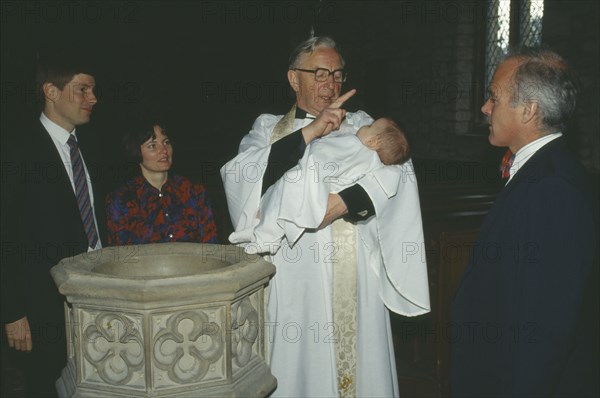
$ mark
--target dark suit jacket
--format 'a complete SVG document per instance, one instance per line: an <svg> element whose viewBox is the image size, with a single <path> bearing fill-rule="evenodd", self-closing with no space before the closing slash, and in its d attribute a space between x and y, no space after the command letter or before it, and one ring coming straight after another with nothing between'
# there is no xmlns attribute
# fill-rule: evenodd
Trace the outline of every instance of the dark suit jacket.
<svg viewBox="0 0 600 398"><path fill-rule="evenodd" d="M595 205L588 191L589 182L583 169L566 151L563 139L559 138L547 144L532 156L500 193L483 224L452 306L452 390L454 396L577 396L596 393L597 389L597 297L592 296L597 289L597 231Z"/></svg>
<svg viewBox="0 0 600 398"><path fill-rule="evenodd" d="M28 315L35 347L36 341L54 340L65 336L56 336L57 332L63 334L63 298L59 293L48 271L63 258L73 256L87 251L88 243L73 190L62 161L51 138L40 122L36 122L31 128L3 132L2 181L2 258L1 267L2 323L11 322ZM102 199L94 192L95 209L102 240L105 225ZM78 129L78 138L84 159L89 168L94 162L91 153L86 152L86 134ZM8 140L6 135L18 132L23 135Z"/></svg>

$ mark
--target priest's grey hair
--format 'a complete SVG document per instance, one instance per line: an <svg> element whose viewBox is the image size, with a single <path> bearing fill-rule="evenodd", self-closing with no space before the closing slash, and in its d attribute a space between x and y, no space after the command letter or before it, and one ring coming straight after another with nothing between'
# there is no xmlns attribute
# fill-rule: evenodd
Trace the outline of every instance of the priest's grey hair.
<svg viewBox="0 0 600 398"><path fill-rule="evenodd" d="M290 56L289 69L296 68L300 66L302 56L305 54L309 54L313 52L319 48L331 48L335 50L340 56L342 67L345 65L345 61L339 47L336 43L331 37L325 36L316 36L312 37L301 43L294 49Z"/></svg>

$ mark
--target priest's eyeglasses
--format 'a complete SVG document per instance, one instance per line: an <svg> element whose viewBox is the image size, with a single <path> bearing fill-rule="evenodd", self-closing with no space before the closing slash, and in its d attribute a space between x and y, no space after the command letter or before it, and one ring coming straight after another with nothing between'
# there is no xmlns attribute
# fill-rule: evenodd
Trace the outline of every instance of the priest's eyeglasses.
<svg viewBox="0 0 600 398"><path fill-rule="evenodd" d="M328 80L330 75L333 75L333 81L336 83L342 83L346 81L347 75L343 69L339 69L332 71L324 68L310 69L294 68L292 70L305 72L314 74L314 77L317 82L324 82Z"/></svg>

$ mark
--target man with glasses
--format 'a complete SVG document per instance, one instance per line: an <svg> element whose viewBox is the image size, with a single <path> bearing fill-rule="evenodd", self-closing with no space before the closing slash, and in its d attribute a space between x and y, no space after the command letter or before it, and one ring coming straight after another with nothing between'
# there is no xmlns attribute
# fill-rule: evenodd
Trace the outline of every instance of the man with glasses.
<svg viewBox="0 0 600 398"><path fill-rule="evenodd" d="M277 272L270 285L268 299L268 320L263 329L268 334L270 367L279 381L275 396L398 396L398 389L388 309L406 315L419 315L429 311L429 302L421 220L417 189L412 163L408 161L400 166L386 166L367 174L355 184L337 193L330 194L325 216L319 229L305 231L296 242L274 242L267 258L277 266ZM373 119L364 112L347 113L341 106L357 92L352 90L340 96L341 86L345 79L344 61L335 42L329 37L312 37L298 46L292 54L287 75L291 87L296 95L296 103L286 115L262 114L255 122L250 133L242 139L238 155L221 169L231 217L236 232L258 224L261 198L284 173L296 165L309 143L342 127L356 133L361 126L373 124ZM364 223L364 232L358 235L354 223ZM314 179L328 178L315 170ZM333 172L339 166L332 162L329 166Z"/></svg>

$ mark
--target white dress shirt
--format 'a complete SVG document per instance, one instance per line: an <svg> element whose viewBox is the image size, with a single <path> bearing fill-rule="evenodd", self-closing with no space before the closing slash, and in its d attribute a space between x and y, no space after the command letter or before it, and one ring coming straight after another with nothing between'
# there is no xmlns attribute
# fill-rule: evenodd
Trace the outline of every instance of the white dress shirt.
<svg viewBox="0 0 600 398"><path fill-rule="evenodd" d="M75 195L76 191L71 162L70 147L68 144L68 140L71 134L76 138L76 130L69 132L52 121L42 112L40 116L40 121L52 139L60 156L72 186ZM98 223L95 215L93 190L89 173L82 152L81 154L82 161L86 177L90 199L97 235L100 236L98 229ZM88 247L88 251L100 249L102 248L100 240L99 238L95 248Z"/></svg>
<svg viewBox="0 0 600 398"><path fill-rule="evenodd" d="M531 142L518 150L516 154L512 165L509 171L510 176L507 185L513 177L521 167L523 167L528 160L541 148L545 145L554 140L562 136L561 131L556 133L548 134Z"/></svg>

